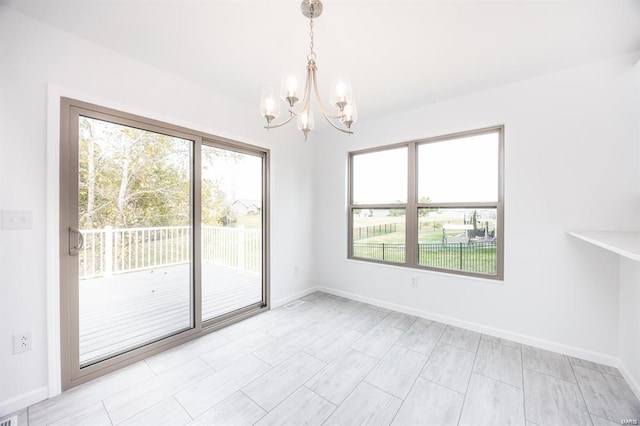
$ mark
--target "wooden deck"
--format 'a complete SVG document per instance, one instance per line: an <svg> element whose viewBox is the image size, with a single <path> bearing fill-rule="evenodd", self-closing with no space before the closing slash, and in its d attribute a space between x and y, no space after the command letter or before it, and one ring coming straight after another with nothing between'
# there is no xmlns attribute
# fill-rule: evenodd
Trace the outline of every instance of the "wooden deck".
<svg viewBox="0 0 640 426"><path fill-rule="evenodd" d="M178 265L150 270L114 275L108 278L95 278L80 281L80 365L138 346L191 327L189 273L189 265ZM262 285L260 276L205 262L202 273L203 288L202 292L203 320L210 319L262 300Z"/></svg>

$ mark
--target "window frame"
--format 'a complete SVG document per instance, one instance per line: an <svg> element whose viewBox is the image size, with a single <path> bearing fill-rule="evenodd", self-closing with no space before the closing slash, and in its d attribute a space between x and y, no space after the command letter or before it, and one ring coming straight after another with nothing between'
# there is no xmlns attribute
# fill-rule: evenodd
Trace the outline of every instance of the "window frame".
<svg viewBox="0 0 640 426"><path fill-rule="evenodd" d="M416 140L352 151L348 153L348 182L347 209L348 219L347 258L352 260L376 263L456 275L476 277L500 281L504 281L504 125L483 128L447 134ZM440 202L418 203L418 183L419 173L418 150L421 145L458 139L466 137L483 135L497 133L498 137L498 201L474 202ZM497 235L496 250L496 274L488 274L476 272L433 267L418 264L418 212L420 208L495 208L497 217L496 226ZM407 176L407 203L377 204L354 204L354 156L395 149L407 146L408 171ZM405 263L359 257L353 256L353 218L354 210L375 209L393 209L405 208Z"/></svg>

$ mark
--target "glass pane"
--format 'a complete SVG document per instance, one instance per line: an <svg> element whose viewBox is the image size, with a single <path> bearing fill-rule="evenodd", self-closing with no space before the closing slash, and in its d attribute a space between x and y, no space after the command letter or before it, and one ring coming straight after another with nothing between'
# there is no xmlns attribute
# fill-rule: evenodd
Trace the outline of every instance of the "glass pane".
<svg viewBox="0 0 640 426"><path fill-rule="evenodd" d="M80 364L84 366L157 340L193 326L192 304L192 251L191 170L193 141L86 117L79 117L79 227L84 239L84 245L79 253L79 332Z"/></svg>
<svg viewBox="0 0 640 426"><path fill-rule="evenodd" d="M202 321L208 320L258 302L263 301L262 284L262 216L263 202L262 198L263 174L262 157L239 153L219 148L203 145L202 152Z"/></svg>
<svg viewBox="0 0 640 426"><path fill-rule="evenodd" d="M444 141L424 144L418 147L419 174L418 185L418 192L419 202L469 202L498 201L498 179L499 133L492 133Z"/></svg>
<svg viewBox="0 0 640 426"><path fill-rule="evenodd" d="M396 149L353 155L353 204L381 204L406 203L408 187L407 170L407 147Z"/></svg>
<svg viewBox="0 0 640 426"><path fill-rule="evenodd" d="M482 273L495 276L497 269L497 233L496 229L497 209L437 209L421 208L417 211L419 216L418 237L419 265L437 268Z"/></svg>
<svg viewBox="0 0 640 426"><path fill-rule="evenodd" d="M353 209L353 257L372 259L391 262L405 263L405 240L406 212L404 208L396 209Z"/></svg>

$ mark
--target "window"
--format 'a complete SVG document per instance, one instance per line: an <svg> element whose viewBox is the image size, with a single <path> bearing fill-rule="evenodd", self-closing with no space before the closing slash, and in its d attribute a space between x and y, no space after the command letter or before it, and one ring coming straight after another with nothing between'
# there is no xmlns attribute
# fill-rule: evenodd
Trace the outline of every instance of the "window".
<svg viewBox="0 0 640 426"><path fill-rule="evenodd" d="M503 126L495 127L354 152L349 154L349 258L432 270L499 279L503 278Z"/></svg>

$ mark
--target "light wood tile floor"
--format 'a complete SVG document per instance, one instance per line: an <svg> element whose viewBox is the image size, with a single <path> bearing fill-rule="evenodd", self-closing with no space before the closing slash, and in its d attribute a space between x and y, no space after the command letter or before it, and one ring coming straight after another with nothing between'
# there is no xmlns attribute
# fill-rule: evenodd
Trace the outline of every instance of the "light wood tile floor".
<svg viewBox="0 0 640 426"><path fill-rule="evenodd" d="M621 424L622 420L640 419L640 402L616 369L532 347L322 293L314 293L303 298L304 303L292 309L278 308L241 322L78 387L28 408L28 423L33 426L49 424L64 425L266 425L487 425L588 425ZM22 413L22 426L27 417Z"/></svg>

